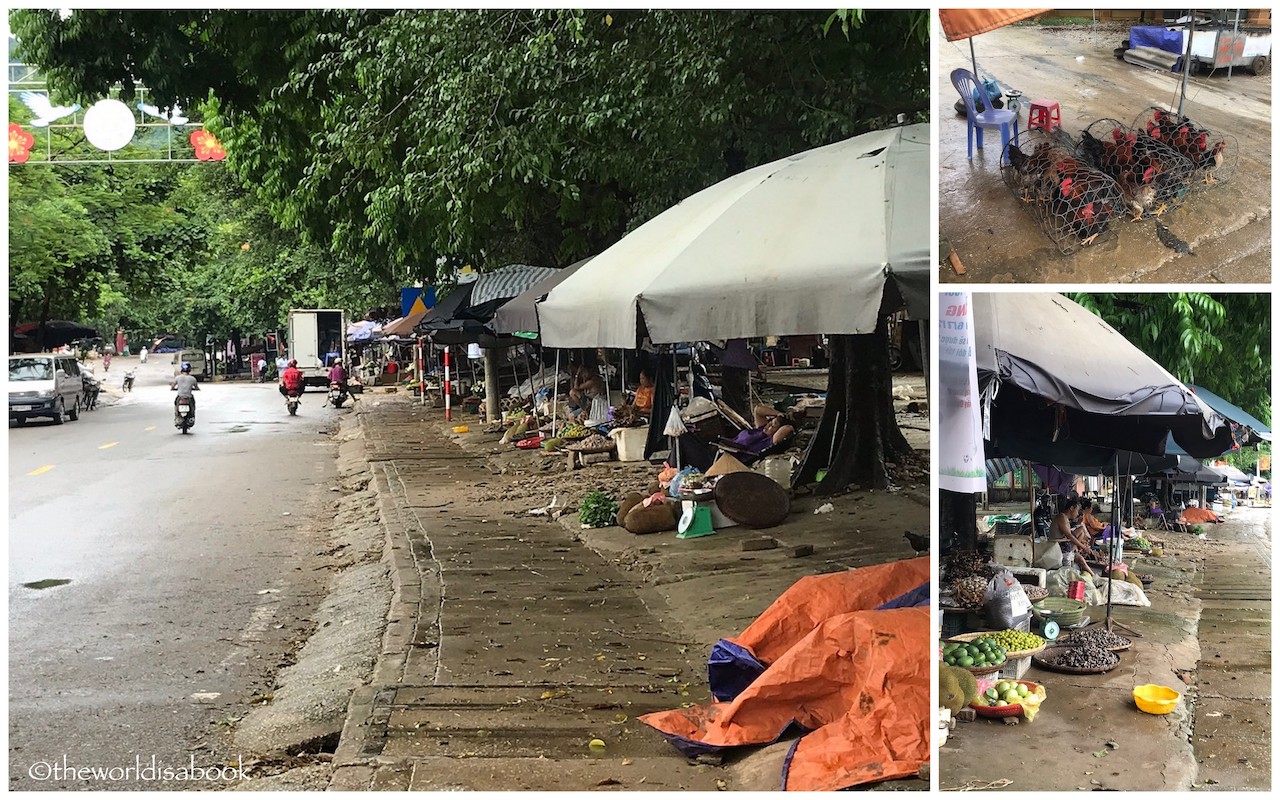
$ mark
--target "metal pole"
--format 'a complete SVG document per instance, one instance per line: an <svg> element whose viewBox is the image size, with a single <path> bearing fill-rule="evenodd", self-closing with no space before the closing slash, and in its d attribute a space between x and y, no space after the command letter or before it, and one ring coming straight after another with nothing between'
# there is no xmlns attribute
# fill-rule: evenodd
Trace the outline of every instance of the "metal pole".
<svg viewBox="0 0 1280 800"><path fill-rule="evenodd" d="M424 345L423 338L419 335L417 342L416 362L419 387L420 404L425 406L426 402L425 387L425 368Z"/></svg>
<svg viewBox="0 0 1280 800"><path fill-rule="evenodd" d="M969 38L971 54L971 60L973 68L973 73L976 80L981 84L981 78L978 72L978 68L976 62L976 57L973 42L973 37Z"/></svg>
<svg viewBox="0 0 1280 800"><path fill-rule="evenodd" d="M1232 76L1234 64L1234 49L1235 43L1239 41L1238 30L1239 32L1239 22L1241 9L1235 9L1235 19L1233 29L1233 35L1232 50L1233 56L1229 63L1227 80L1230 82Z"/></svg>
<svg viewBox="0 0 1280 800"><path fill-rule="evenodd" d="M626 382L625 367L625 348L620 353L619 379L620 387L620 404L625 403L625 386Z"/></svg>
<svg viewBox="0 0 1280 800"><path fill-rule="evenodd" d="M1192 42L1194 37L1195 27L1195 11L1193 8L1190 13L1190 18L1186 49L1183 61L1183 72L1181 84L1181 88L1177 111L1179 117L1183 116L1183 110L1185 102L1191 61Z"/></svg>
<svg viewBox="0 0 1280 800"><path fill-rule="evenodd" d="M556 424L558 408L558 396L559 382L558 378L560 363L560 349L556 348L555 363L553 378L553 401L551 411L552 426L551 433L553 438L556 433ZM535 406L535 420L536 418L536 404Z"/></svg>
<svg viewBox="0 0 1280 800"><path fill-rule="evenodd" d="M451 412L451 396L450 369L451 365L450 354L450 347L446 344L443 356L444 370L443 388L445 417L446 422L452 421Z"/></svg>
<svg viewBox="0 0 1280 800"><path fill-rule="evenodd" d="M1107 572L1108 584L1108 589L1106 609L1106 621L1105 626L1108 633L1112 628L1111 612L1112 608L1112 587L1111 576L1114 566L1114 544L1121 535L1117 515L1113 508L1111 538L1106 541L1108 552L1108 568ZM1115 489L1113 489L1113 501L1118 507L1119 477L1119 457L1115 456L1114 473Z"/></svg>

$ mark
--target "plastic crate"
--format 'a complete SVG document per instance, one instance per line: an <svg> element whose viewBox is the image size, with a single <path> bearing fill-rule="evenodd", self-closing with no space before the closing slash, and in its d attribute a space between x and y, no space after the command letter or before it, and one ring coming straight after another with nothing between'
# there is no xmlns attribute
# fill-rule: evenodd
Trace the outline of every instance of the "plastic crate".
<svg viewBox="0 0 1280 800"><path fill-rule="evenodd" d="M995 674L996 678L1000 680L1016 680L1020 679L1029 671L1031 664L1031 655L1023 658L1012 660L1008 660Z"/></svg>
<svg viewBox="0 0 1280 800"><path fill-rule="evenodd" d="M944 610L942 614L942 626L941 635L944 639L967 632L972 629L968 624L969 612L964 612L948 611Z"/></svg>

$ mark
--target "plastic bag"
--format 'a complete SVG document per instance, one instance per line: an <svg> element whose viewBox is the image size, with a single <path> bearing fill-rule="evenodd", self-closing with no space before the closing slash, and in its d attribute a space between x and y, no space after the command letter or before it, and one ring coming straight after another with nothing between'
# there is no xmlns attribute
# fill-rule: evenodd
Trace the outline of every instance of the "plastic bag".
<svg viewBox="0 0 1280 800"><path fill-rule="evenodd" d="M674 405L670 412L663 433L668 436L678 437L688 432L682 420L679 411Z"/></svg>
<svg viewBox="0 0 1280 800"><path fill-rule="evenodd" d="M1037 568L1048 570L1055 570L1063 565L1064 556L1060 545L1054 543L1049 547L1042 554L1032 565Z"/></svg>
<svg viewBox="0 0 1280 800"><path fill-rule="evenodd" d="M1016 629L1022 624L1028 621L1031 611L1031 604L1021 584L1011 572L1003 570L996 573L988 584L984 600L984 606L989 627L997 629Z"/></svg>
<svg viewBox="0 0 1280 800"><path fill-rule="evenodd" d="M681 469L671 480L668 493L672 498L678 498L681 485L692 475L697 475L701 477L702 473L696 467L688 466Z"/></svg>

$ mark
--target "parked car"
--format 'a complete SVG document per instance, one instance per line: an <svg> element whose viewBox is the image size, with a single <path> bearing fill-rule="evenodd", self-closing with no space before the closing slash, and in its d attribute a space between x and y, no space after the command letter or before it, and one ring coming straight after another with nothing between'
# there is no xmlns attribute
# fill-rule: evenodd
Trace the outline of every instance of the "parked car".
<svg viewBox="0 0 1280 800"><path fill-rule="evenodd" d="M65 415L74 421L79 418L83 388L83 379L75 357L69 354L40 353L9 356L9 418L21 426L32 417L51 418L55 424L62 424Z"/></svg>

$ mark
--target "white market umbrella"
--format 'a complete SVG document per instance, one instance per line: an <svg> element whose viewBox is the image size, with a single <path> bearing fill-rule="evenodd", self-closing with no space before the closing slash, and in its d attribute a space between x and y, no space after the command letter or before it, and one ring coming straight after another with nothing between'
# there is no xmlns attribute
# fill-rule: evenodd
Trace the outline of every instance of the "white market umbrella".
<svg viewBox="0 0 1280 800"><path fill-rule="evenodd" d="M808 334L863 334L873 332L886 284L894 282L914 319L928 318L930 215L929 126L921 124L874 132L772 162L732 176L684 200L633 231L553 289L537 307L543 344L554 347L635 347L641 315L654 343Z"/></svg>

